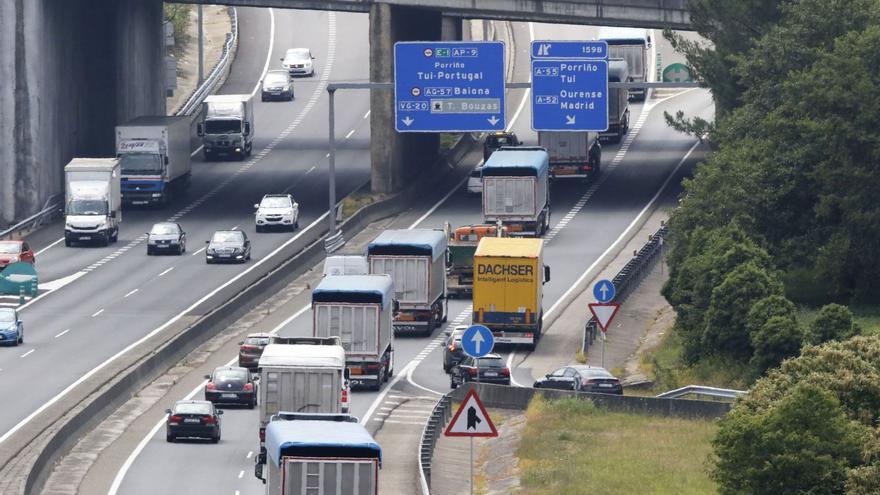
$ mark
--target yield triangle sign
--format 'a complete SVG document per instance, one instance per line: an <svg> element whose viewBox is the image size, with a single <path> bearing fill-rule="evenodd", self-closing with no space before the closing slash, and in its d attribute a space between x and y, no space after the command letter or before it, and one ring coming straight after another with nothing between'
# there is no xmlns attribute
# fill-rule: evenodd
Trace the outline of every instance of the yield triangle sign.
<svg viewBox="0 0 880 495"><path fill-rule="evenodd" d="M605 332L618 311L620 306L620 303L590 303L589 308L602 331Z"/></svg>
<svg viewBox="0 0 880 495"><path fill-rule="evenodd" d="M498 436L497 430L491 420L488 413L477 395L476 390L472 388L467 393L459 408L453 417L444 434L447 436L458 437L494 437Z"/></svg>

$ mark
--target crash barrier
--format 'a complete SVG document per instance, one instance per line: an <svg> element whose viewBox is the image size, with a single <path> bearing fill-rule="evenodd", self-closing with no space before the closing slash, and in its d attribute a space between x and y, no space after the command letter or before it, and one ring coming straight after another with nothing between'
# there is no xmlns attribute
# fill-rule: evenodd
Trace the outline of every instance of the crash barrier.
<svg viewBox="0 0 880 495"><path fill-rule="evenodd" d="M663 239L667 232L668 228L664 223L655 233L650 236L648 241L621 269L612 280L616 290L614 302L622 303L636 290L642 281L651 271L662 256ZM591 316L585 325L583 339L582 352L586 355L590 347L595 341L599 329L596 320Z"/></svg>
<svg viewBox="0 0 880 495"><path fill-rule="evenodd" d="M432 459L434 449L438 440L451 416L451 409L452 401L449 394L440 399L433 409L422 432L420 444L420 486L422 495L429 495L430 491Z"/></svg>
<svg viewBox="0 0 880 495"><path fill-rule="evenodd" d="M40 211L0 232L0 240L9 239L13 238L17 234L28 229L35 229L57 214L63 203L63 195L57 194L49 197Z"/></svg>
<svg viewBox="0 0 880 495"><path fill-rule="evenodd" d="M748 391L738 390L696 385L689 385L683 387L659 394L655 397L660 398L678 398L690 395L694 395L698 397L705 396L722 399L733 400L748 394Z"/></svg>

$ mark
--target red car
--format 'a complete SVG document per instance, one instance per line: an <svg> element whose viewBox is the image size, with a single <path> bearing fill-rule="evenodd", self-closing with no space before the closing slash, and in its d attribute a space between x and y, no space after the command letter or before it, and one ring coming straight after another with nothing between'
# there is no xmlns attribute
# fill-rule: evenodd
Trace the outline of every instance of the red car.
<svg viewBox="0 0 880 495"><path fill-rule="evenodd" d="M265 333L249 334L246 339L239 343L240 347L238 361L239 366L253 370L257 369L264 347L270 343L271 335Z"/></svg>
<svg viewBox="0 0 880 495"><path fill-rule="evenodd" d="M35 257L34 253L26 241L12 240L10 241L0 241L0 270L11 264L18 262L35 263Z"/></svg>

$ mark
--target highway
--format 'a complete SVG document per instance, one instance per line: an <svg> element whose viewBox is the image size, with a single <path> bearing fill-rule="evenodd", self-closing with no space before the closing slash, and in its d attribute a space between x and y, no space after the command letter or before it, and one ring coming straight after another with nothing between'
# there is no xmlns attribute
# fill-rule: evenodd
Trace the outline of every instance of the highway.
<svg viewBox="0 0 880 495"><path fill-rule="evenodd" d="M195 154L192 185L187 194L163 210L125 209L118 243L105 247L63 247L61 222L44 228L27 239L39 253L36 264L42 281L55 281L58 288L30 302L21 310L26 327L26 344L18 347L0 349L0 395L16 398L5 402L0 421L0 443L23 425L37 412L52 406L64 391L145 336L165 328L170 320L181 319L203 298L246 270L260 270L259 260L301 232L255 234L252 206L266 193L290 192L299 203L301 231L327 212L326 138L327 101L325 87L328 80L363 80L367 79L366 16L313 11L301 12L239 8L241 28L238 54L222 93L251 93L266 68L278 68L284 49L297 46L310 47L315 55L318 71L314 77L295 80L296 99L292 102L260 102L259 93L255 98L255 136L253 157L241 162L203 162L200 154ZM337 96L337 131L344 137L337 159L337 187L341 197L369 181L369 95L365 92L348 92ZM216 229L243 229L252 241L254 259L243 265L205 265L204 243ZM188 235L188 252L182 256L146 256L144 234L153 223L167 219L179 221Z"/></svg>
<svg viewBox="0 0 880 495"><path fill-rule="evenodd" d="M684 110L687 114L709 116L712 110L711 98L704 91L692 91L647 108L640 104L632 106L630 138L619 145L603 145L603 173L598 182L589 186L577 183L555 183L552 188L552 231L547 238L545 260L551 267L553 280L545 286L544 307L547 312L562 311L555 304L605 251L620 247L617 243L664 184L676 185L694 160L688 158L696 141L667 128L662 111ZM223 438L218 446L199 442L168 444L164 438L163 419L157 415L154 429L129 458L130 463L116 475L118 493L133 494L182 492L197 494L225 493L239 495L263 493L263 485L252 476L253 456L257 449L258 411L229 408L223 418ZM352 401L353 413L374 431L383 422L377 408L394 393L434 396L449 391L449 378L441 369L441 329L430 338L398 338L395 342L395 380L381 392L354 392ZM454 227L480 221L480 199L454 187L460 185L460 179L448 181L394 221L394 228L441 228L448 220ZM594 31L586 27L513 24L517 45L514 81L528 79L528 42L532 39L590 39ZM508 119L516 118L510 127L528 144L537 144L537 135L530 130L530 107L527 103L528 92L512 91L508 96ZM311 313L304 309L276 331L286 336L311 334ZM469 302L454 299L449 304L449 326L470 321ZM518 369L513 372L515 384L530 387L533 379L528 369ZM559 356L560 365L568 363L572 356ZM195 388L191 396L202 397L201 388ZM514 353L505 353L511 363L516 364ZM472 153L472 160L475 166L480 157Z"/></svg>

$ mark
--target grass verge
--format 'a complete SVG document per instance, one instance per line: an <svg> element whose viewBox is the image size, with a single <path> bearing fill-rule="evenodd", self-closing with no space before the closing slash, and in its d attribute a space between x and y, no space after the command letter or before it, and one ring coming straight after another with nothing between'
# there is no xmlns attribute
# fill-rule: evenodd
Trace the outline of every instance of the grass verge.
<svg viewBox="0 0 880 495"><path fill-rule="evenodd" d="M523 493L534 494L628 494L639 493L687 495L716 493L717 489L707 473L707 461L717 426L712 422L608 412L597 409L589 401L574 399L547 401L536 395L526 412L527 422L518 452Z"/></svg>
<svg viewBox="0 0 880 495"><path fill-rule="evenodd" d="M876 306L848 306L853 314L854 322L860 326L864 335L880 335L880 307ZM806 306L798 306L797 318L804 328L808 328L810 324L819 313L820 307Z"/></svg>
<svg viewBox="0 0 880 495"><path fill-rule="evenodd" d="M367 192L368 193L353 193L344 199L341 206L343 214L343 219L347 219L362 207L382 200L389 196L388 194Z"/></svg>

